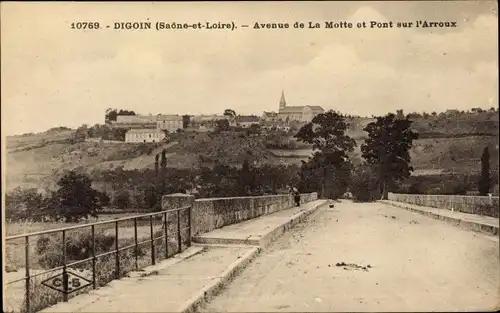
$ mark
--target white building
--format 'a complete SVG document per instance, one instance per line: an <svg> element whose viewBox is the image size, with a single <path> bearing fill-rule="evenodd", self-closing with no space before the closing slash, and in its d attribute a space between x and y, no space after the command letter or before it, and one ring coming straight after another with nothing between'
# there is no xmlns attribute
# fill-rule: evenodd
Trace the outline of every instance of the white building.
<svg viewBox="0 0 500 313"><path fill-rule="evenodd" d="M125 135L125 142L136 143L143 143L160 142L166 138L165 132L161 130L157 129L130 129Z"/></svg>
<svg viewBox="0 0 500 313"><path fill-rule="evenodd" d="M179 129L183 129L183 120L182 116L176 115L158 115L157 118L157 129L166 130L171 133L175 132Z"/></svg>

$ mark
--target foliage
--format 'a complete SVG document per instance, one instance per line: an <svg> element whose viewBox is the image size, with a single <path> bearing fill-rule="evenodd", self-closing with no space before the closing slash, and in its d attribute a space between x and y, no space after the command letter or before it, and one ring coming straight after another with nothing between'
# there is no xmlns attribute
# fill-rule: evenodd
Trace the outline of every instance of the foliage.
<svg viewBox="0 0 500 313"><path fill-rule="evenodd" d="M68 222L74 222L79 220L83 217L88 218L88 215L97 216L97 211L101 208L100 205L107 198L102 193L92 188L91 185L92 181L87 175L79 174L74 171L70 171L63 176L58 182L59 189L53 193L51 197L47 200L50 207L55 209L55 213L58 218L62 217Z"/></svg>
<svg viewBox="0 0 500 313"><path fill-rule="evenodd" d="M134 111L122 110L121 108L118 112L117 109L111 109L111 108L107 110L106 109L105 118L106 123L117 120L117 116L121 115L126 116L130 116L137 115Z"/></svg>
<svg viewBox="0 0 500 313"><path fill-rule="evenodd" d="M225 109L224 113L222 114L225 116L237 117L236 116L236 114L234 110L230 109Z"/></svg>
<svg viewBox="0 0 500 313"><path fill-rule="evenodd" d="M53 268L62 265L63 261L62 246L62 238L52 234L40 236L36 243L36 252L38 256L38 263L42 266L47 269ZM66 245L66 252L67 262L85 259L92 256L92 234L87 230L78 230L71 233L71 236L67 236ZM114 246L115 239L114 235L107 234L102 230L100 230L95 232L95 247L97 252L108 251Z"/></svg>
<svg viewBox="0 0 500 313"><path fill-rule="evenodd" d="M75 138L80 141L86 138L101 138L104 140L120 141L124 141L126 132L131 128L123 127L112 127L106 124L104 125L96 124L90 128L86 125L83 125L76 129Z"/></svg>
<svg viewBox="0 0 500 313"><path fill-rule="evenodd" d="M42 221L45 212L44 199L42 195L36 188L22 189L18 187L5 195L5 218L8 220L19 220Z"/></svg>
<svg viewBox="0 0 500 313"><path fill-rule="evenodd" d="M299 178L300 176L298 188L301 192L316 192L321 189L322 183L322 179L319 179L323 173L317 158L312 157L314 158L310 158L308 162L302 160L301 169L300 167Z"/></svg>
<svg viewBox="0 0 500 313"><path fill-rule="evenodd" d="M163 149L161 153L161 162L160 164L162 169L165 169L167 166L167 159L166 155L167 153L166 149Z"/></svg>
<svg viewBox="0 0 500 313"><path fill-rule="evenodd" d="M413 171L409 151L414 140L418 139L418 134L414 133L410 128L412 122L405 118L397 119L395 115L391 113L382 117L377 117L375 122L369 123L364 129L368 135L361 147L362 157L372 166L376 173L384 199L387 199L388 187L395 182L399 181L410 176L411 171Z"/></svg>
<svg viewBox="0 0 500 313"><path fill-rule="evenodd" d="M247 130L247 135L260 135L261 133L261 126L258 124L252 124Z"/></svg>
<svg viewBox="0 0 500 313"><path fill-rule="evenodd" d="M265 164L258 167L253 167L255 182L255 188L253 191L254 194L277 194L283 192L288 192L290 186L298 186L299 182L299 167L294 165L278 165L276 166Z"/></svg>
<svg viewBox="0 0 500 313"><path fill-rule="evenodd" d="M380 192L378 188L378 181L376 177L376 170L373 169L373 167L366 163L360 165L355 168L351 179L349 189L355 201L364 202L369 202L374 200L380 197Z"/></svg>
<svg viewBox="0 0 500 313"><path fill-rule="evenodd" d="M190 124L191 123L191 119L190 115L183 115L182 118L183 124L183 128L187 128Z"/></svg>
<svg viewBox="0 0 500 313"><path fill-rule="evenodd" d="M333 111L315 116L311 122L303 126L294 137L301 141L312 145L315 152L313 157L309 159L310 166L303 166L302 176L305 180L313 171L318 176L321 181L321 196L335 199L345 192L345 187L349 179L351 166L348 153L353 152L356 145L355 141L346 134L348 127L344 117ZM307 188L311 187L310 180L302 183Z"/></svg>
<svg viewBox="0 0 500 313"><path fill-rule="evenodd" d="M490 192L491 188L490 166L490 155L488 147L485 147L482 154L481 161L481 173L480 178L478 182L478 189L481 196L485 196Z"/></svg>
<svg viewBox="0 0 500 313"><path fill-rule="evenodd" d="M238 187L240 187L240 195L250 195L252 190L254 190L256 186L255 181L255 173L250 167L248 160L245 160L242 165L242 167L239 173Z"/></svg>
<svg viewBox="0 0 500 313"><path fill-rule="evenodd" d="M124 210L130 208L131 202L130 192L127 190L121 190L115 197L113 203L116 208L120 210Z"/></svg>
<svg viewBox="0 0 500 313"><path fill-rule="evenodd" d="M215 122L216 126L216 131L228 131L230 129L230 125L228 120L224 119L220 119Z"/></svg>

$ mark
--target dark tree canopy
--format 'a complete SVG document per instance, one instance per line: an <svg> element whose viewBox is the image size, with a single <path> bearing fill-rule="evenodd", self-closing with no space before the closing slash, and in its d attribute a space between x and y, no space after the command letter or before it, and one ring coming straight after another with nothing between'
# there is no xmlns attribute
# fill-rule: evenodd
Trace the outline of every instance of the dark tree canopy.
<svg viewBox="0 0 500 313"><path fill-rule="evenodd" d="M322 186L321 194L326 197L333 198L337 198L346 191L350 174L350 170L351 166L348 153L353 151L356 145L355 141L346 134L348 127L344 117L333 111L332 111L315 116L311 122L303 126L294 137L303 142L312 144L315 155L307 162L310 164L303 164L301 174L303 180L301 186L309 191L315 186L313 175L320 175L316 178Z"/></svg>
<svg viewBox="0 0 500 313"><path fill-rule="evenodd" d="M79 174L74 171L70 171L61 178L57 184L59 188L53 195L50 201L50 205L56 209L58 216L63 217L66 221L71 222L78 221L83 217L87 218L89 215L96 216L97 212L100 208L100 203L107 203L107 198L100 192L91 187L91 181L89 177L83 174Z"/></svg>
<svg viewBox="0 0 500 313"><path fill-rule="evenodd" d="M161 153L161 162L160 164L162 169L165 169L167 166L167 153L166 149L163 149Z"/></svg>
<svg viewBox="0 0 500 313"><path fill-rule="evenodd" d="M216 121L216 127L218 131L228 131L230 129L230 125L228 121L224 119L221 119Z"/></svg>
<svg viewBox="0 0 500 313"><path fill-rule="evenodd" d="M134 111L130 110L131 111L127 110L120 109L119 112L117 109L113 109L109 108L111 109L106 110L105 117L105 121L107 122L111 121L115 121L117 120L117 116L121 115L124 116L132 116L137 115Z"/></svg>
<svg viewBox="0 0 500 313"><path fill-rule="evenodd" d="M183 115L182 118L183 124L183 128L187 128L190 125L191 119L190 115Z"/></svg>
<svg viewBox="0 0 500 313"><path fill-rule="evenodd" d="M347 153L353 151L356 145L355 141L346 134L346 130L348 129L348 125L345 121L344 117L330 110L329 112L315 116L311 122L303 126L294 137L303 142L305 142L313 145L313 150L319 150L328 163L338 163L347 160Z"/></svg>
<svg viewBox="0 0 500 313"><path fill-rule="evenodd" d="M368 135L361 147L362 157L371 165L376 169L384 198L387 199L387 186L402 179L409 177L413 168L411 165L411 158L409 152L414 140L418 139L418 134L411 131L411 121L406 118L397 118L394 114L390 113L382 117L377 117L375 122L369 123L364 129Z"/></svg>
<svg viewBox="0 0 500 313"><path fill-rule="evenodd" d="M485 147L482 154L481 161L481 172L480 177L478 183L478 187L479 193L481 196L485 196L489 193L491 188L490 165L490 155L488 147Z"/></svg>
<svg viewBox="0 0 500 313"><path fill-rule="evenodd" d="M225 109L225 110L223 114L224 116L228 116L235 117L236 115L235 111L231 109Z"/></svg>

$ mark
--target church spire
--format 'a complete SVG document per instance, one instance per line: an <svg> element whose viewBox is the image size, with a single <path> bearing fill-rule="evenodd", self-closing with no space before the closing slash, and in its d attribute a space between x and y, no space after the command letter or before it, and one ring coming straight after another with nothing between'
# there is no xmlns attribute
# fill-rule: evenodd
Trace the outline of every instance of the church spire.
<svg viewBox="0 0 500 313"><path fill-rule="evenodd" d="M284 94L284 90L282 90L282 93L279 105L279 109L284 109L286 106L286 102Z"/></svg>

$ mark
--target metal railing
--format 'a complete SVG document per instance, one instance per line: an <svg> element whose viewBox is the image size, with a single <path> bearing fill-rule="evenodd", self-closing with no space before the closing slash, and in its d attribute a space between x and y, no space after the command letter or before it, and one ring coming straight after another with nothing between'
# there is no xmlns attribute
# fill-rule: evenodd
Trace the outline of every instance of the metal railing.
<svg viewBox="0 0 500 313"><path fill-rule="evenodd" d="M21 278L6 282L5 285L9 285L17 282L25 281L25 312L31 312L30 291L31 280L35 277L62 270L61 274L51 277L53 285L51 288L59 291L63 293L63 301L68 301L68 294L92 285L93 290L98 288L96 273L96 266L99 258L110 255L115 255L115 279L121 278L120 261L120 252L125 250L134 249L135 261L135 269L139 271L139 247L150 242L151 254L151 264L156 265L156 241L164 239L165 248L164 257L166 259L178 253L182 252L182 233L186 231L189 233L184 237L187 247L191 246L191 225L192 205L179 208L157 212L80 225L69 227L16 235L6 237L6 244L14 240L24 238L25 276ZM34 274L30 274L30 237L52 234L61 233L62 239L62 265ZM90 228L92 244L91 245L91 257L71 262L68 262L67 251L67 233L71 230L82 229L85 228ZM99 254L96 253L96 226L105 225L107 224L114 224L114 234L115 238L113 250L104 252ZM133 221L134 235L134 243L123 247L119 247L119 223L127 221ZM79 278L86 280L84 277L68 272L68 268L82 264L86 262L92 262L92 278L87 285L79 283ZM138 234L138 221L149 217L149 239L144 241L139 241ZM176 231L170 234L168 228L169 214L177 211ZM178 246L177 251L169 256L168 239L175 235ZM154 217L161 217L161 223L162 235L155 238L154 225ZM187 211L187 227L181 228L181 211ZM69 279L70 273L74 278L76 275L76 280L70 281Z"/></svg>

